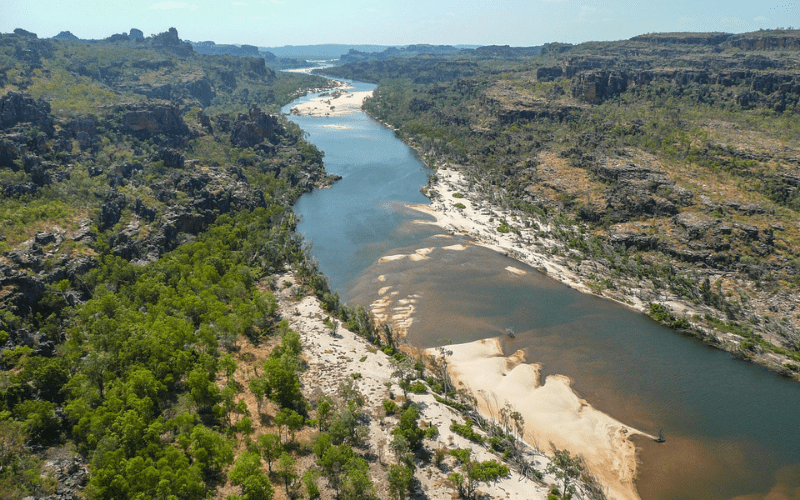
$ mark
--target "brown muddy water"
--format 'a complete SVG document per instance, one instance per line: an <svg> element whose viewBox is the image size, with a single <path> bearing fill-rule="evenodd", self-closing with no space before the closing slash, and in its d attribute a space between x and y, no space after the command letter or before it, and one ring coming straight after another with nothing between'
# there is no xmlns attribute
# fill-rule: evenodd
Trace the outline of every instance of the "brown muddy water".
<svg viewBox="0 0 800 500"><path fill-rule="evenodd" d="M409 344L424 347L502 336L506 355L523 348L529 361L541 364L542 375L561 374L570 377L574 390L591 405L626 424L655 435L662 428L668 442L661 444L639 438L636 442L640 461L637 487L642 499L752 499L787 500L800 499L800 386L656 324L647 317L608 300L575 291L525 265L473 244L468 238L447 235L435 227L414 222L425 217L404 207L409 203L426 203L419 191L428 174L414 154L387 129L361 113L334 118L291 117L309 134L309 139L324 152L327 170L344 177L333 188L315 191L299 200L295 211L303 217L299 229L312 243L312 252L334 288L346 301L368 306L383 298L385 312L406 327ZM371 86L355 82L356 90L369 90Z"/></svg>

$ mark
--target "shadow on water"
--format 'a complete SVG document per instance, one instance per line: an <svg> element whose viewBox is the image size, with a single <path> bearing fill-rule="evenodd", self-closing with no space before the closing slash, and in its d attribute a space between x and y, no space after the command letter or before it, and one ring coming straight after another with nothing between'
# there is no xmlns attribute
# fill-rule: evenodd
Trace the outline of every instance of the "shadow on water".
<svg viewBox="0 0 800 500"><path fill-rule="evenodd" d="M426 203L419 191L427 174L413 154L387 130L361 113L329 119L291 117L309 132L309 139L325 152L326 168L344 177L335 187L305 195L295 208L304 218L299 228L313 243L313 253L334 287L346 300L367 305L382 297L411 301L413 309L403 306L403 314L410 315L409 342L422 347L502 336L506 355L522 348L530 361L541 365L542 375L566 374L576 392L593 406L632 426L653 434L663 427L668 441L662 445L640 439L636 441L641 463L637 486L643 499L800 499L800 387L752 365L731 359L729 355L677 334L624 306L570 289L531 268L482 247L472 245L468 238L445 235L434 227L413 223L424 216L404 208L404 203ZM380 257L417 255L420 248L434 249L416 261L406 257L380 262ZM320 126L332 122L352 128L333 130ZM465 243L465 250L451 249ZM513 330L514 339L504 335Z"/></svg>

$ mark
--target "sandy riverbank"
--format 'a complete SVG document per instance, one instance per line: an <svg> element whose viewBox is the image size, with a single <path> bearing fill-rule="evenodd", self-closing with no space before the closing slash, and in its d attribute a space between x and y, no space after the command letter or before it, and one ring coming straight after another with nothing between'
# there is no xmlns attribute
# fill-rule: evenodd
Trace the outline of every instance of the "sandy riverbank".
<svg viewBox="0 0 800 500"><path fill-rule="evenodd" d="M351 91L352 87L341 81L334 89L308 101L297 105L291 109L291 113L302 116L321 117L333 117L346 115L352 113L359 112L365 100L373 95L373 91Z"/></svg>
<svg viewBox="0 0 800 500"><path fill-rule="evenodd" d="M555 279L584 293L592 293L591 289L585 284L585 280L570 268L569 262L565 258L551 254L547 251L558 246L557 241L544 236L552 229L548 226L526 227L525 221L521 220L511 212L479 201L475 201L476 197L470 196L469 182L462 173L454 168L439 168L436 172L435 180L428 189L432 199L430 205L411 205L410 208L434 217L435 221L416 221L421 224L434 224L449 232L466 234L474 238L478 244L492 249L533 267ZM646 305L633 293L617 297L605 294L607 298L642 312L646 312ZM515 227L519 232L501 232L497 230L503 221ZM457 193L464 196L452 196Z"/></svg>
<svg viewBox="0 0 800 500"><path fill-rule="evenodd" d="M634 483L637 467L635 446L629 438L636 435L654 438L619 422L592 407L573 392L568 377L550 376L541 384L538 365L526 363L521 350L508 357L503 355L499 339L495 338L446 347L453 352L449 360L450 372L456 383L470 388L478 399L481 412L488 418L497 418L499 408L507 402L525 417L525 438L530 444L537 443L543 450L550 451L550 443L559 449L568 449L573 456L582 454L591 473L608 489L609 497L621 500L634 500L639 498ZM427 354L436 355L436 350L429 350Z"/></svg>
<svg viewBox="0 0 800 500"><path fill-rule="evenodd" d="M284 285L277 293L280 313L301 336L304 356L309 366L302 376L303 391L306 397L313 400L321 394L334 395L342 381L353 380L353 374L361 374L355 380L356 387L365 397L370 420L368 437L370 452L391 462L392 453L388 444L392 441L391 429L397 424L397 417L384 417L382 403L390 394L401 395L402 391L391 376L394 370L390 357L344 327L339 325L334 334L324 321L337 321L324 311L315 296L305 296L298 300L296 294L299 287L294 276L290 273L280 277L278 281ZM461 415L449 407L436 401L431 394L409 394L409 398L418 405L421 421L437 427L440 434L434 439L425 441L424 445L431 454L437 449L472 448L475 459L482 461L498 458L487 449L474 444L449 430L451 420L464 423ZM544 475L544 486L513 472L509 476L489 485L483 484L478 490L492 498L531 500L546 500L549 489L547 485L557 482L553 475ZM430 463L419 462L415 475L426 498L434 500L452 500L454 492L446 477L456 466L451 456L447 459L448 467L441 469ZM388 482L379 474L372 475L379 498L388 498ZM544 470L548 464L546 458L529 453L527 458L535 462L537 470Z"/></svg>
<svg viewBox="0 0 800 500"><path fill-rule="evenodd" d="M503 355L499 339L487 339L466 344L447 346L454 353L449 359L451 374L456 383L470 388L477 397L480 411L489 419L497 415L498 408L509 402L525 419L525 441L546 452L550 452L550 443L575 455L583 456L591 472L607 490L609 499L638 500L634 484L636 473L636 449L630 438L635 435L654 438L625 425L590 406L573 392L566 376L549 376L542 384L537 365L527 363L521 350L508 357ZM320 394L334 395L340 383L358 373L357 387L367 398L366 408L371 408L370 445L379 455L392 456L387 444L391 442L390 426L382 424L382 402L390 393L401 394L401 390L392 377L393 368L391 358L339 324L334 335L323 320L337 321L323 310L318 300L310 295L297 300L295 285L283 288L278 294L281 315L289 321L290 326L301 334L304 356L310 364L302 379L306 396L313 399ZM410 398L421 406L421 420L437 427L440 433L436 440L425 443L430 452L440 447L472 449L478 461L496 458L485 448L476 445L449 430L451 418L463 423L462 416L447 406L437 402L430 394L409 394ZM549 488L514 473L509 478L480 488L491 498L545 499ZM446 472L429 465L417 470L416 475L427 498L451 500L452 489L446 487ZM547 458L531 453L527 457L536 463L536 470L546 470ZM279 278L280 283L297 283L291 274ZM546 474L545 484L556 484L556 478ZM434 349L426 354L438 355Z"/></svg>

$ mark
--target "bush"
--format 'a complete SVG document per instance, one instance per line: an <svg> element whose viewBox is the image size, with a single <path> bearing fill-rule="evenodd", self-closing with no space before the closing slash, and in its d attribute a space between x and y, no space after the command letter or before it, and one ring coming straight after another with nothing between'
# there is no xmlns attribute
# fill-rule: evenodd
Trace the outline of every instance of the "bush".
<svg viewBox="0 0 800 500"><path fill-rule="evenodd" d="M410 386L409 391L415 394L423 394L427 393L427 386L422 382L417 381L417 382L412 383Z"/></svg>
<svg viewBox="0 0 800 500"><path fill-rule="evenodd" d="M472 441L480 444L484 444L484 438L478 434L473 430L473 424L472 420L467 420L465 425L457 424L455 420L451 420L450 430L455 433Z"/></svg>
<svg viewBox="0 0 800 500"><path fill-rule="evenodd" d="M650 303L648 315L656 321L664 323L671 323L675 321L675 317L667 307L661 304L655 303Z"/></svg>
<svg viewBox="0 0 800 500"><path fill-rule="evenodd" d="M385 412L387 416L393 415L397 413L399 409L398 405L393 401L389 400L384 400L383 403L383 407Z"/></svg>

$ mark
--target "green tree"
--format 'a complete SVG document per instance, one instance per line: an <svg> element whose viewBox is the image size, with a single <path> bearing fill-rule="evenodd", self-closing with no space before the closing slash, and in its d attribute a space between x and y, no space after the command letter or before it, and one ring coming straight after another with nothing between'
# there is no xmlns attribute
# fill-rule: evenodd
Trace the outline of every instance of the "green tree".
<svg viewBox="0 0 800 500"><path fill-rule="evenodd" d="M228 476L232 484L237 485L243 484L246 479L260 471L261 463L261 459L258 453L250 451L244 451L236 461Z"/></svg>
<svg viewBox="0 0 800 500"><path fill-rule="evenodd" d="M304 417L291 409L287 408L282 408L274 417L275 422L279 427L279 429L287 428L291 435L291 441L293 442L297 430L301 429L304 423Z"/></svg>
<svg viewBox="0 0 800 500"><path fill-rule="evenodd" d="M280 436L272 433L266 433L257 438L258 447L262 457L267 461L269 472L272 473L272 463L283 451L283 447Z"/></svg>
<svg viewBox="0 0 800 500"><path fill-rule="evenodd" d="M337 497L339 497L340 487L348 465L356 459L356 455L350 446L342 444L338 446L328 446L318 459L317 463L321 468L329 483L334 488Z"/></svg>
<svg viewBox="0 0 800 500"><path fill-rule="evenodd" d="M196 425L191 432L191 440L190 451L195 461L207 476L217 476L222 470L222 469L233 461L233 448L228 440L221 435L201 425Z"/></svg>
<svg viewBox="0 0 800 500"><path fill-rule="evenodd" d="M253 377L248 380L248 385L251 392L254 396L256 400L257 406L257 410L260 414L263 401L264 397L266 394L266 380L260 377Z"/></svg>
<svg viewBox="0 0 800 500"><path fill-rule="evenodd" d="M302 481L307 495L309 499L314 499L319 498L320 494L320 490L317 482L320 472L316 469L309 469L303 473L302 477Z"/></svg>
<svg viewBox="0 0 800 500"><path fill-rule="evenodd" d="M266 382L265 386L267 396L282 407L293 408L297 409L302 408L303 399L300 390L300 383L296 371L296 362L291 358L284 356L280 358L275 358L268 360L264 363L264 375Z"/></svg>
<svg viewBox="0 0 800 500"><path fill-rule="evenodd" d="M411 490L414 471L412 467L404 464L394 464L389 467L388 473L389 489L392 499L397 500L405 500L407 493Z"/></svg>
<svg viewBox="0 0 800 500"><path fill-rule="evenodd" d="M196 366L189 374L187 384L190 394L200 410L207 410L217 404L220 398L220 390L213 380L213 374L212 376L200 366Z"/></svg>
<svg viewBox="0 0 800 500"><path fill-rule="evenodd" d="M285 452L280 455L277 462L276 471L277 475L284 480L287 497L294 498L297 493L296 482L298 478L295 462L291 456Z"/></svg>
<svg viewBox="0 0 800 500"><path fill-rule="evenodd" d="M260 470L258 470L246 477L241 485L244 496L244 500L271 500L274 494L273 488L267 476Z"/></svg>
<svg viewBox="0 0 800 500"><path fill-rule="evenodd" d="M333 402L329 397L325 396L319 401L317 408L317 415L318 427L319 431L327 430L328 426L333 410Z"/></svg>
<svg viewBox="0 0 800 500"><path fill-rule="evenodd" d="M318 458L318 459L322 457L327 450L332 446L332 440L331 436L327 433L323 433L325 432L319 434L317 438L313 447L313 452Z"/></svg>
<svg viewBox="0 0 800 500"><path fill-rule="evenodd" d="M402 414L398 423L398 426L391 432L396 435L402 435L406 440L412 450L418 450L425 435L425 431L418 426L418 421L419 413L417 409L412 406L405 410Z"/></svg>
<svg viewBox="0 0 800 500"><path fill-rule="evenodd" d="M556 478L562 480L562 498L571 490L570 483L578 479L584 471L585 467L581 457L571 457L569 450L558 450L556 449L550 463L547 468L547 473L555 474Z"/></svg>

